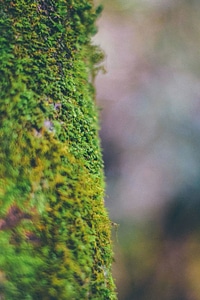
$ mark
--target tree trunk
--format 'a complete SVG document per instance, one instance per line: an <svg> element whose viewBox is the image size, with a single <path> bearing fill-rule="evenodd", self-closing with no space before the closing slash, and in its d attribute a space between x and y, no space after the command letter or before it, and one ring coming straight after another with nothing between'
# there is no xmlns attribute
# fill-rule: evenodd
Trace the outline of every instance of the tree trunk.
<svg viewBox="0 0 200 300"><path fill-rule="evenodd" d="M89 0L71 0L67 1L47 0L24 1L20 0L0 0L0 136L0 298L8 300L51 299L61 300L66 299L86 299L99 300L116 299L115 290L111 274L112 253L110 237L111 224L104 206L104 182L102 158L98 134L98 115L94 100L95 95L92 79L102 55L99 49L91 44L91 36L96 32L95 21L100 9L94 7L93 2Z"/></svg>

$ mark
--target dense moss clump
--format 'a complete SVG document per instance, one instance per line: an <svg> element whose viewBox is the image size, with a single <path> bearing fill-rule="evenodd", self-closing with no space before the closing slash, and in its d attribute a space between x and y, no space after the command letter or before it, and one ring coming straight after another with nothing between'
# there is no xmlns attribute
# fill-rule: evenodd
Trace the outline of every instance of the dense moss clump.
<svg viewBox="0 0 200 300"><path fill-rule="evenodd" d="M82 299L116 299L110 268L112 260L110 236L110 222L103 203L104 188L103 167L98 135L98 116L94 101L94 90L92 82L101 53L90 41L92 35L96 32L95 21L101 9L95 8L91 0L71 0L67 1L57 0L0 0L0 204L0 298L8 300L51 299Z"/></svg>

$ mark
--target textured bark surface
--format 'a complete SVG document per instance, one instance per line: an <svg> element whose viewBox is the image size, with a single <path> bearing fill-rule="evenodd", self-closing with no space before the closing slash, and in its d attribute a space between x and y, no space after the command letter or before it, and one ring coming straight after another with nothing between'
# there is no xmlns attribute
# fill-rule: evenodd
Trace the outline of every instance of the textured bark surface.
<svg viewBox="0 0 200 300"><path fill-rule="evenodd" d="M89 41L96 30L95 21L101 9L95 8L92 1L52 1L29 1L17 0L15 1L0 1L0 129L0 276L0 296L6 299L116 299L111 272L112 254L110 235L111 224L104 206L104 181L102 157L98 133L98 115L94 100L95 96L94 88L91 82L98 68L98 64L102 57L101 51Z"/></svg>

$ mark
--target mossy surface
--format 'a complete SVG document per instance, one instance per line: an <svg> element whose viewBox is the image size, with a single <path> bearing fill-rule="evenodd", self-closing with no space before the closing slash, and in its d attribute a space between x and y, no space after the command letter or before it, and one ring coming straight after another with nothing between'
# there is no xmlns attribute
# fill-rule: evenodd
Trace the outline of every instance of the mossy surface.
<svg viewBox="0 0 200 300"><path fill-rule="evenodd" d="M95 21L101 8L94 8L93 1L85 0L56 1L52 0L27 1L23 0L0 0L0 205L0 298L8 300L51 299L90 300L116 299L111 272L112 254L110 235L110 222L104 206L104 185L103 166L98 134L98 115L94 100L94 89L92 82L98 63L102 56L98 48L90 43L91 36L96 32Z"/></svg>

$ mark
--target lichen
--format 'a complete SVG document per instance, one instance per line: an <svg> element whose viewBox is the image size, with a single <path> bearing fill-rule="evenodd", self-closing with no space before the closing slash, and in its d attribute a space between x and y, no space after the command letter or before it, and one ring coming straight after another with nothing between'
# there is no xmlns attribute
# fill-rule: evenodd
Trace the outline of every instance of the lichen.
<svg viewBox="0 0 200 300"><path fill-rule="evenodd" d="M95 8L92 1L86 0L57 1L51 0L23 1L0 0L0 153L0 221L4 222L0 230L0 274L2 279L0 283L0 295L6 299L28 299L78 299L105 300L116 299L115 289L111 273L112 253L110 234L110 222L104 204L104 184L103 165L98 132L99 128L97 108L94 101L95 93L91 78L96 74L98 61L103 58L101 51L91 44L91 37L96 31L95 21L101 8ZM17 222L11 222L9 218L14 218ZM15 214L16 210L21 217Z"/></svg>

